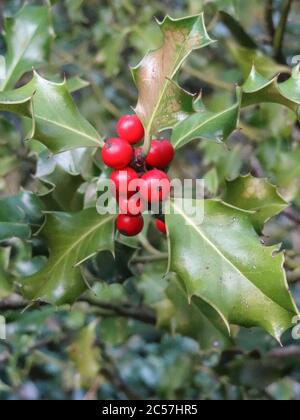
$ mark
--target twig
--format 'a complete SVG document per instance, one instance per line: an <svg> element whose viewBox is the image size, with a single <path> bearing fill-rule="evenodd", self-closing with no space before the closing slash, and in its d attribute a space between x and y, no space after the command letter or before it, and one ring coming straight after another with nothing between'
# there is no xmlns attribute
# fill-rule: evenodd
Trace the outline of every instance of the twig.
<svg viewBox="0 0 300 420"><path fill-rule="evenodd" d="M277 358L282 359L282 358L299 357L300 355L300 347L298 346L290 346L288 347L280 348L272 350L269 354L269 356L273 358Z"/></svg>
<svg viewBox="0 0 300 420"><path fill-rule="evenodd" d="M87 297L78 300L77 302L82 302L87 303L97 308L112 312L118 316L131 318L148 324L155 325L156 323L156 318L153 312L149 309L143 306L132 305L126 304L116 304L108 302L102 301ZM13 310L20 311L24 310L29 304L30 302L23 300L17 301L13 301L5 300L0 302L0 310L3 311ZM39 305L43 306L47 305L44 303L39 303ZM102 315L105 316L104 312Z"/></svg>
<svg viewBox="0 0 300 420"><path fill-rule="evenodd" d="M86 394L83 399L85 401L89 401L96 400L98 390L101 384L101 377L99 376L97 376L94 382L91 387Z"/></svg>
<svg viewBox="0 0 300 420"><path fill-rule="evenodd" d="M287 278L289 283L298 283L296 282L300 281L300 268L296 268L296 269L287 273Z"/></svg>
<svg viewBox="0 0 300 420"><path fill-rule="evenodd" d="M284 216L295 223L300 225L300 215L299 215L290 208L287 208L283 213Z"/></svg>
<svg viewBox="0 0 300 420"><path fill-rule="evenodd" d="M273 0L267 0L266 4L265 13L265 18L266 24L270 38L273 45L276 29L275 31L275 27L273 19Z"/></svg>
<svg viewBox="0 0 300 420"><path fill-rule="evenodd" d="M146 256L136 257L131 261L134 263L149 263L159 261L163 261L168 259L169 255L168 253L163 253L160 255L154 255Z"/></svg>
<svg viewBox="0 0 300 420"><path fill-rule="evenodd" d="M190 76L195 77L210 85L230 91L232 91L234 87L234 85L223 81L216 78L206 73L202 73L201 71L195 69L190 66L186 65L185 67L184 65L184 71Z"/></svg>
<svg viewBox="0 0 300 420"><path fill-rule="evenodd" d="M101 372L114 386L116 388L120 391L125 394L126 397L130 400L138 400L140 399L138 395L135 392L128 388L127 384L123 381L121 377L117 374L115 369L113 370L106 367L101 370Z"/></svg>
<svg viewBox="0 0 300 420"><path fill-rule="evenodd" d="M262 178L264 177L264 171L258 159L253 155L250 160L251 160L251 172L255 177Z"/></svg>
<svg viewBox="0 0 300 420"><path fill-rule="evenodd" d="M101 370L101 374L107 378L115 387L117 389L123 393L129 400L138 400L140 399L139 395L134 392L126 383L120 375L116 366L114 360L107 351L104 342L98 339L99 347L101 348L101 352L103 359L105 362L105 366Z"/></svg>
<svg viewBox="0 0 300 420"><path fill-rule="evenodd" d="M154 325L156 324L156 318L153 312L149 309L143 306L132 306L125 304L117 304L106 302L101 301L88 297L86 297L79 300L79 302L84 302L89 304L89 305L110 311L122 317L125 317L137 320L143 322L147 324Z"/></svg>
<svg viewBox="0 0 300 420"><path fill-rule="evenodd" d="M15 301L3 300L5 301L0 301L0 310L5 311L13 310L17 311L21 311L25 309L29 304L29 302L22 301L14 302ZM45 306L47 304L43 303L36 303L38 304L34 306L33 305L34 309L36 309L41 306Z"/></svg>
<svg viewBox="0 0 300 420"><path fill-rule="evenodd" d="M147 238L141 235L139 237L139 241L141 245L142 245L145 250L149 252L149 254L156 256L158 256L162 255L162 253L154 247L151 244Z"/></svg>
<svg viewBox="0 0 300 420"><path fill-rule="evenodd" d="M292 4L293 0L284 0L282 10L281 18L277 29L275 33L273 47L274 45L274 55L275 59L284 64L286 64L286 62L282 51L285 33L287 23Z"/></svg>

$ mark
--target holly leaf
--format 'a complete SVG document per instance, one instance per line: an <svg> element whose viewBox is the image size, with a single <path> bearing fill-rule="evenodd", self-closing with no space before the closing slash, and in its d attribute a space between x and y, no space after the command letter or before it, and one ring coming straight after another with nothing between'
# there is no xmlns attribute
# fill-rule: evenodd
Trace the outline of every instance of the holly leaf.
<svg viewBox="0 0 300 420"><path fill-rule="evenodd" d="M75 76L66 80L68 90L70 93L74 93L89 86L90 84L89 82L77 76Z"/></svg>
<svg viewBox="0 0 300 420"><path fill-rule="evenodd" d="M175 148L178 149L195 139L208 139L220 142L226 140L229 136L237 127L239 116L239 111L240 109L239 102L231 107L221 112L215 113L207 110L203 105L199 112L195 113L176 125L173 131L171 140Z"/></svg>
<svg viewBox="0 0 300 420"><path fill-rule="evenodd" d="M23 239L29 239L31 234L31 229L30 224L40 224L42 217L42 204L38 198L34 194L27 192L22 192L15 196L0 199L0 241L3 241L13 237L17 237Z"/></svg>
<svg viewBox="0 0 300 420"><path fill-rule="evenodd" d="M270 80L267 79L257 72L256 68L253 67L247 80L243 86L238 90L242 95L241 105L244 107L261 103L276 103L287 107L296 113L299 119L300 115L299 113L300 99L300 68L298 65L293 71L292 77L290 77L287 81L280 83L278 81L278 76Z"/></svg>
<svg viewBox="0 0 300 420"><path fill-rule="evenodd" d="M99 147L102 145L100 136L87 120L80 114L68 90L66 81L59 84L51 82L34 73L34 77L30 83L35 93L33 100L35 128L32 138L38 140L54 153L58 153L76 148L85 147Z"/></svg>
<svg viewBox="0 0 300 420"><path fill-rule="evenodd" d="M52 30L50 9L46 6L30 6L26 5L13 17L6 18L4 22L4 36L7 48L7 53L5 59L6 67L5 78L0 87L0 91L12 89L24 73L31 70L34 67L38 67L46 61L49 55L51 43L54 34Z"/></svg>
<svg viewBox="0 0 300 420"><path fill-rule="evenodd" d="M262 179L256 178L250 175L242 176L231 182L227 182L227 187L224 199L225 202L242 209L252 211L253 213L250 217L255 228L259 231L261 231L265 223L271 218L282 212L288 205L288 204L280 195L276 187L267 181L267 179Z"/></svg>
<svg viewBox="0 0 300 420"><path fill-rule="evenodd" d="M170 282L166 290L167 299L164 300L155 305L159 326L171 329L172 332L191 337L198 341L202 350L214 348L223 349L232 344L228 336L228 331L222 319L218 313L213 307L209 305L198 297L192 298L189 302L185 289L175 274L170 278Z"/></svg>
<svg viewBox="0 0 300 420"><path fill-rule="evenodd" d="M37 169L35 174L37 193L45 203L48 211L59 211L72 212L82 210L83 206L84 196L86 191L83 187L83 180L87 180L86 184L84 184L86 188L95 186L95 201L97 198L97 186L98 178L93 177L99 173L95 167L93 161L93 156L94 150L89 148L80 148L55 155L49 155L49 151L45 148L40 152L37 164ZM92 179L95 183L90 183ZM94 207L97 205L94 202Z"/></svg>
<svg viewBox="0 0 300 420"><path fill-rule="evenodd" d="M193 50L205 47L213 42L209 36L205 26L203 13L196 16L179 19L173 19L167 16L160 25L164 38L163 45L158 49L148 53L137 67L132 69L133 76L139 92L138 102L135 111L143 123L145 128L146 134L151 135L164 129L173 127L176 122L180 121L193 112L193 96L184 91L175 82L177 74L183 63Z"/></svg>
<svg viewBox="0 0 300 420"><path fill-rule="evenodd" d="M55 212L47 214L46 222L41 232L42 237L45 238L49 248L50 257L44 269L35 275L22 280L22 288L25 297L32 300L39 300L58 305L66 303L73 303L76 298L87 288L81 274L81 264L98 252L106 250L113 251L114 247L114 216L108 215L102 216L97 213L95 209L88 209L77 213L65 213Z"/></svg>
<svg viewBox="0 0 300 420"><path fill-rule="evenodd" d="M219 201L209 200L193 200L194 209L204 206L204 221L198 216L190 216L183 208L191 209L185 204L181 207L178 201L171 201L171 207L175 210L167 218L169 237L170 258L169 265L170 272L176 273L186 288L189 299L196 297L200 298L217 311L229 330L231 324L249 327L262 327L279 341L282 333L292 326L292 319L298 311L289 290L283 266L284 258L282 254L277 253L278 247L267 247L263 246L252 225L249 213L225 204Z"/></svg>
<svg viewBox="0 0 300 420"><path fill-rule="evenodd" d="M62 83L55 83L45 79L35 72L32 79L27 85L12 92L5 92L0 94L0 110L11 111L32 119L32 128L27 138L37 140L43 144L54 153L59 153L76 148L89 147L101 147L103 144L101 137L88 121L82 116L78 110L68 89L68 85L66 80Z"/></svg>
<svg viewBox="0 0 300 420"><path fill-rule="evenodd" d="M0 92L0 111L12 112L17 114L23 116L31 118L33 114L32 105L32 98L35 92L31 89L27 89L24 88L5 92Z"/></svg>

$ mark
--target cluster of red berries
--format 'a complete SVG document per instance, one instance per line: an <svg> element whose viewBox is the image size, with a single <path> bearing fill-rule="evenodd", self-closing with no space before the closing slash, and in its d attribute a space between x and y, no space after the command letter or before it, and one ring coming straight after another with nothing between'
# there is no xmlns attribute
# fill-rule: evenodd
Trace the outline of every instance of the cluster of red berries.
<svg viewBox="0 0 300 420"><path fill-rule="evenodd" d="M161 203L170 195L170 182L169 178L165 172L174 158L174 149L169 140L164 139L160 140L152 140L151 147L148 155L144 156L141 147L132 147L138 144L144 138L144 128L139 118L135 115L125 115L118 121L117 128L118 138L111 138L107 140L102 151L102 157L103 161L106 165L114 170L111 176L111 180L119 207L120 211L116 224L118 231L124 235L129 236L134 236L140 233L144 226L144 221L142 213L148 209L149 205ZM159 231L166 234L166 226L163 220L159 217L156 221L156 226ZM143 188L137 187L132 191L129 184L141 179ZM133 207L137 212L132 212Z"/></svg>

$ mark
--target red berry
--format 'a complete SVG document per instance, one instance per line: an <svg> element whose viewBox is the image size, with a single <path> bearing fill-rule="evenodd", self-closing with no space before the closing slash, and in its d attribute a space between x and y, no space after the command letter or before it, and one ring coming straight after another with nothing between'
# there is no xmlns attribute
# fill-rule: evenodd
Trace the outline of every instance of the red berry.
<svg viewBox="0 0 300 420"><path fill-rule="evenodd" d="M120 138L121 138L127 141L131 144L135 144L141 141L144 136L144 128L141 122L137 116L135 115L125 115L118 121L117 128L117 132Z"/></svg>
<svg viewBox="0 0 300 420"><path fill-rule="evenodd" d="M126 168L120 170L114 171L111 175L110 179L112 184L111 187L111 191L113 195L121 195L126 197L130 197L130 196L135 194L136 191L130 191L130 186L131 182L136 180L139 178L137 173L136 172L136 171L131 168Z"/></svg>
<svg viewBox="0 0 300 420"><path fill-rule="evenodd" d="M163 234L166 235L167 233L167 231L166 224L162 221L158 219L157 219L155 223L156 224L156 228Z"/></svg>
<svg viewBox="0 0 300 420"><path fill-rule="evenodd" d="M144 201L140 198L135 196L128 198L120 196L118 200L119 207L120 209L120 213L123 214L134 215L132 216L138 215L142 213L146 210L146 205Z"/></svg>
<svg viewBox="0 0 300 420"><path fill-rule="evenodd" d="M140 185L139 190L140 194L143 199L151 203L157 203L165 200L169 196L170 192L170 180L168 176L163 172L159 170L155 169L144 174L140 179L144 182Z"/></svg>
<svg viewBox="0 0 300 420"><path fill-rule="evenodd" d="M112 138L107 140L102 150L102 158L104 163L108 166L114 169L122 169L126 167L130 162L133 156L133 150L130 144L126 141L122 139L118 138Z"/></svg>
<svg viewBox="0 0 300 420"><path fill-rule="evenodd" d="M151 144L151 148L146 160L147 165L158 168L164 169L168 167L171 163L174 157L175 153L174 147L172 145L169 140L165 139L160 140L153 140Z"/></svg>
<svg viewBox="0 0 300 420"><path fill-rule="evenodd" d="M144 220L142 216L140 215L135 216L127 215L120 214L117 219L116 225L119 232L124 235L130 237L138 235L143 229L144 225Z"/></svg>

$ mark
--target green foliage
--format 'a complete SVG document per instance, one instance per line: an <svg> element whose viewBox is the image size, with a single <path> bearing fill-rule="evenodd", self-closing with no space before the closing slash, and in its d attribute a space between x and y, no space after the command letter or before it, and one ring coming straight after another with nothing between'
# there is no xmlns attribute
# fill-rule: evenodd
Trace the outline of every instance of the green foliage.
<svg viewBox="0 0 300 420"><path fill-rule="evenodd" d="M51 24L51 16L49 8L46 6L34 7L26 5L13 17L6 18L4 23L5 39L7 48L7 52L5 58L5 77L0 86L0 91L12 89L23 75L28 71L46 62L49 55L51 41L53 37L53 32Z"/></svg>
<svg viewBox="0 0 300 420"><path fill-rule="evenodd" d="M51 213L46 216L46 222L41 232L42 236L46 239L50 254L49 261L42 271L30 278L25 278L22 282L25 296L33 300L40 300L54 304L73 303L76 298L80 296L85 289L85 285L81 277L80 265L96 253L105 250L113 251L114 223L114 217L109 215L101 217L94 209L88 209L81 212L72 214L62 213Z"/></svg>
<svg viewBox="0 0 300 420"><path fill-rule="evenodd" d="M170 270L178 274L185 286L189 299L196 296L202 299L215 309L226 327L230 330L230 324L251 327L263 327L279 341L283 332L291 326L291 319L297 314L297 310L287 290L286 280L282 269L283 259L281 255L274 255L277 250L277 246L269 248L263 247L255 234L247 213L235 208L229 207L220 202L207 200L203 203L194 201L194 208L200 208L204 205L204 219L201 225L201 214L193 217L181 210L176 201L171 205L178 214L171 214L167 218L170 240Z"/></svg>
<svg viewBox="0 0 300 420"><path fill-rule="evenodd" d="M255 228L261 231L265 223L271 218L282 212L288 205L278 192L275 186L271 185L267 180L253 177L249 175L238 178L236 180L227 183L227 187L224 199L225 202L241 209L248 210L254 213L250 217Z"/></svg>
<svg viewBox="0 0 300 420"><path fill-rule="evenodd" d="M78 111L68 90L68 86L66 82L58 84L49 81L40 76L35 72L31 82L19 89L10 93L4 92L0 96L1 109L18 113L25 117L30 117L32 120L32 129L29 138L37 140L45 145L56 154L70 149L84 147L96 147L101 145L100 137L96 131ZM71 89L75 87L70 85Z"/></svg>
<svg viewBox="0 0 300 420"><path fill-rule="evenodd" d="M267 102L276 103L286 106L297 113L299 112L300 98L299 89L300 91L300 74L298 66L295 68L291 76L287 81L280 83L277 82L277 77L270 81L261 76L256 70L254 66L249 76L242 88L243 95L242 100L242 105L247 106L259 103L263 103Z"/></svg>
<svg viewBox="0 0 300 420"><path fill-rule="evenodd" d="M290 19L284 22L286 1L273 1L273 12L268 9L269 1L216 0L210 1L138 2L132 0L50 1L43 7L40 1L30 1L23 8L20 0L13 0L4 5L5 29L0 44L0 319L4 315L7 325L7 342L0 341L0 399L234 399L299 399L299 344L291 336L300 303L299 226L300 222L299 157L299 66L289 68L298 47L300 7L293 1ZM143 233L131 239L115 235L114 216L100 216L95 209L101 185L110 175L101 162L102 136L115 135L116 119L137 103L136 110L146 128L145 151L152 136L170 136L178 154L169 174L179 178L203 178L206 182L203 223L182 211L167 216L168 239L158 234L149 215Z"/></svg>
<svg viewBox="0 0 300 420"><path fill-rule="evenodd" d="M192 96L183 91L179 87L174 81L180 68L191 52L209 45L213 43L206 30L203 13L201 15L193 17L174 20L167 16L161 24L161 29L164 36L164 42L161 48L146 55L139 66L133 69L133 76L139 91L139 98L135 111L145 126L146 136L150 136L164 129L173 127L176 122L185 118L188 114L192 113Z"/></svg>

